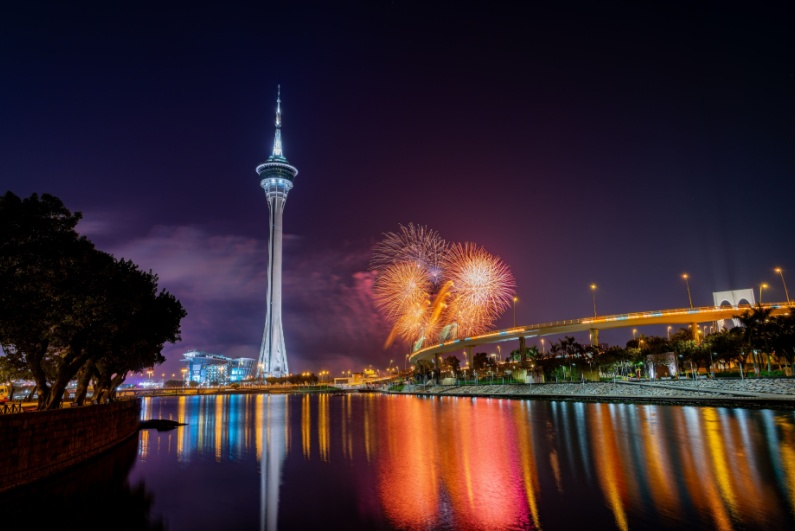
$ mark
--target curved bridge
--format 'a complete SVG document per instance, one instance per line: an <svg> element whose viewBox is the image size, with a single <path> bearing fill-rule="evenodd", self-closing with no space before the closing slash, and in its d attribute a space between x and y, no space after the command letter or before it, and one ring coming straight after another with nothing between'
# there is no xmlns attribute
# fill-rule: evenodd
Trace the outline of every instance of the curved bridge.
<svg viewBox="0 0 795 531"><path fill-rule="evenodd" d="M592 334L592 338L597 336L599 330L655 325L688 324L729 319L753 308L749 305L731 306L713 306L679 309L661 310L602 316L522 326L488 332L480 335L448 341L421 349L411 354L408 360L412 363L427 359L433 359L436 355L485 344L491 344L526 338L560 335L587 331ZM790 307L785 303L769 303L760 305L766 309L772 309L772 315L788 314Z"/></svg>

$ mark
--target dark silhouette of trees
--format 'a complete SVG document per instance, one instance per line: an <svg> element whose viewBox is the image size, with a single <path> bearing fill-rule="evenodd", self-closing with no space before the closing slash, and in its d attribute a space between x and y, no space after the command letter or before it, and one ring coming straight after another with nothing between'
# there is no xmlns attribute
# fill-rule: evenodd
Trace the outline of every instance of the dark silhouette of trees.
<svg viewBox="0 0 795 531"><path fill-rule="evenodd" d="M21 199L8 191L0 200L0 342L6 354L7 363L27 369L38 387L39 409L59 408L67 384L77 376L84 396L89 380L94 383L95 399L106 400L112 399L112 390L123 381L127 373L164 362L161 352L165 343L179 341L180 321L186 314L178 300L164 290L158 291L156 274L140 271L136 265L95 249L94 245L74 230L82 214L70 212L59 199L48 194Z"/></svg>
<svg viewBox="0 0 795 531"><path fill-rule="evenodd" d="M489 364L489 358L487 353L482 352L478 353L475 353L473 357L473 361L472 365L473 369L477 370L481 370L486 368Z"/></svg>
<svg viewBox="0 0 795 531"><path fill-rule="evenodd" d="M444 361L444 365L448 367L453 373L454 375L458 373L460 366L460 360L454 355L448 355Z"/></svg>

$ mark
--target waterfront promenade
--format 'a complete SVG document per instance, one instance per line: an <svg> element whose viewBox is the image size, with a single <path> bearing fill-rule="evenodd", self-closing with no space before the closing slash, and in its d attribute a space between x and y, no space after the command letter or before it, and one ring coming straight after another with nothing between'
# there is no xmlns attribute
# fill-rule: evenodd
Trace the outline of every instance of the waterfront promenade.
<svg viewBox="0 0 795 531"><path fill-rule="evenodd" d="M545 399L556 400L628 402L741 407L767 407L779 409L795 409L795 378L749 379L721 379L683 380L642 380L607 382L577 382L530 384L458 385L405 385L399 393L406 394L442 396Z"/></svg>

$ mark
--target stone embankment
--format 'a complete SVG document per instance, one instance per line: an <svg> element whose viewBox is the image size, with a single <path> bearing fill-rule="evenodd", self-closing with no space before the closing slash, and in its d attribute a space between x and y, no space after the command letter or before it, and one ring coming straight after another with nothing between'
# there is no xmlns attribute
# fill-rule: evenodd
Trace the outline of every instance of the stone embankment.
<svg viewBox="0 0 795 531"><path fill-rule="evenodd" d="M43 411L28 412L0 415L0 444L5 451L0 452L0 494L15 488L21 487L63 471L72 466L86 461L134 436L140 428L141 405L139 400L125 400L108 404Z"/></svg>
<svg viewBox="0 0 795 531"><path fill-rule="evenodd" d="M748 407L761 407L783 409L795 409L795 378L777 378L773 379L725 379L634 381L566 383L483 385L452 386L432 385L406 385L400 393L407 394L446 396L472 396L529 399L654 403L715 406Z"/></svg>

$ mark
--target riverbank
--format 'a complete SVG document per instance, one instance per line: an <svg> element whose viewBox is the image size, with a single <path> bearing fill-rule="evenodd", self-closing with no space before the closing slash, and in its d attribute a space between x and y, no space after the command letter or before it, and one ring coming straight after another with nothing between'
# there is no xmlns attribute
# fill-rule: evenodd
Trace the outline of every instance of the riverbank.
<svg viewBox="0 0 795 531"><path fill-rule="evenodd" d="M16 489L60 473L77 464L87 461L130 438L138 432L140 425L141 402L137 400L124 400L107 404L78 408L66 408L44 411L0 415L0 442L5 451L0 454L0 493Z"/></svg>
<svg viewBox="0 0 795 531"><path fill-rule="evenodd" d="M451 386L433 385L407 385L397 394L409 394L425 396L488 397L497 398L555 400L598 402L624 402L722 407L768 408L777 409L795 409L795 378L773 378L769 379L735 379L632 381L605 382L484 385Z"/></svg>

